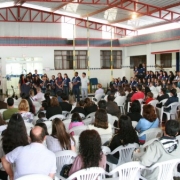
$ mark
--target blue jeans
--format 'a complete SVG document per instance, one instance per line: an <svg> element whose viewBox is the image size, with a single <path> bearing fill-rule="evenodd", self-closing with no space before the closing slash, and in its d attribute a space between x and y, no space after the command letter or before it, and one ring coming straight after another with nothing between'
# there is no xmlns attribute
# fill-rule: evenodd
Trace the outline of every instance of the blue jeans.
<svg viewBox="0 0 180 180"><path fill-rule="evenodd" d="M86 88L81 88L81 90L82 100L83 100L88 97L88 89Z"/></svg>
<svg viewBox="0 0 180 180"><path fill-rule="evenodd" d="M73 95L74 93L76 100L77 98L77 102L81 101L80 100L80 95L79 97L80 93L79 86L78 88L74 87L76 88L73 87Z"/></svg>
<svg viewBox="0 0 180 180"><path fill-rule="evenodd" d="M69 95L69 87L68 86L64 86L63 89L63 93L65 93L68 97Z"/></svg>

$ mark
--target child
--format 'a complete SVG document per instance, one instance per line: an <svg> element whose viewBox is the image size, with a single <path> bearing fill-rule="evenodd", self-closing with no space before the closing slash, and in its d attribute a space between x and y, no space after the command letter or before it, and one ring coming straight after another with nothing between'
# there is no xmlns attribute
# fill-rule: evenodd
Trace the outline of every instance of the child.
<svg viewBox="0 0 180 180"><path fill-rule="evenodd" d="M38 117L39 118L36 122L36 124L39 123L41 123L47 120L47 119L44 112L40 111L42 112L39 112Z"/></svg>
<svg viewBox="0 0 180 180"><path fill-rule="evenodd" d="M147 104L151 101L154 100L153 97L153 93L152 92L148 92L147 95L146 99L145 104Z"/></svg>

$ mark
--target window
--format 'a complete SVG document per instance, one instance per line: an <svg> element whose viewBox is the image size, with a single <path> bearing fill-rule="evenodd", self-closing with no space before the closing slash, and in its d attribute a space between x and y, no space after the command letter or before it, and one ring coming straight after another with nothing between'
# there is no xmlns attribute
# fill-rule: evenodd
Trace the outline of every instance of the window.
<svg viewBox="0 0 180 180"><path fill-rule="evenodd" d="M130 68L133 69L134 69L134 66L137 66L138 68L139 64L141 64L145 63L146 65L146 55L142 55L140 56L130 56Z"/></svg>
<svg viewBox="0 0 180 180"><path fill-rule="evenodd" d="M172 53L168 53L164 54L160 54L160 64L161 64L163 68L171 68L172 66Z"/></svg>
<svg viewBox="0 0 180 180"><path fill-rule="evenodd" d="M73 51L71 50L55 50L54 53L54 58L55 70L66 69L72 69L74 68L73 65ZM85 50L77 50L79 51L75 51L75 58L76 64L75 68L77 69L86 69L87 67L87 51Z"/></svg>
<svg viewBox="0 0 180 180"><path fill-rule="evenodd" d="M111 51L109 50L102 50L100 53L101 64L101 68L104 69L110 69L111 67ZM122 62L122 51L120 50L113 50L112 53L113 67L114 69L118 69L121 68Z"/></svg>

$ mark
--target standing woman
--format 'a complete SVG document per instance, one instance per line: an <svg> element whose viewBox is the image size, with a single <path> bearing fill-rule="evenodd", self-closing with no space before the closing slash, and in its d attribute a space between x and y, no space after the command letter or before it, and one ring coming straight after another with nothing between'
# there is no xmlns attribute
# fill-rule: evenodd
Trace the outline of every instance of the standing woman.
<svg viewBox="0 0 180 180"><path fill-rule="evenodd" d="M56 94L59 90L60 91L62 92L63 90L63 86L62 82L63 84L63 79L61 73L58 73L57 77L58 76L56 79Z"/></svg>
<svg viewBox="0 0 180 180"><path fill-rule="evenodd" d="M70 80L67 74L65 72L63 80L63 91L68 97L69 95L69 86Z"/></svg>
<svg viewBox="0 0 180 180"><path fill-rule="evenodd" d="M20 94L25 93L27 95L29 95L30 85L30 83L27 83L26 78L25 80L24 74L21 74L20 77L19 84L19 88Z"/></svg>
<svg viewBox="0 0 180 180"><path fill-rule="evenodd" d="M33 82L33 87L34 93L36 96L37 92L36 88L39 87L40 87L41 81L39 77L39 75L38 75L34 77Z"/></svg>
<svg viewBox="0 0 180 180"><path fill-rule="evenodd" d="M173 72L171 71L170 70L168 79L170 82L170 84L172 84L172 80L173 81L175 77Z"/></svg>

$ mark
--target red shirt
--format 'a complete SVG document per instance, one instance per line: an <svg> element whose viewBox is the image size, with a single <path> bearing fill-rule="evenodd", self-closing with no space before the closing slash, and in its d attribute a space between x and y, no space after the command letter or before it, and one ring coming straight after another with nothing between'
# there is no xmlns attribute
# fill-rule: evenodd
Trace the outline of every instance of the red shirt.
<svg viewBox="0 0 180 180"><path fill-rule="evenodd" d="M151 101L155 99L152 98L147 98L145 102L145 104L147 104Z"/></svg>
<svg viewBox="0 0 180 180"><path fill-rule="evenodd" d="M131 98L132 103L134 100L143 99L144 99L144 93L140 91L139 91L135 93L134 93L132 97Z"/></svg>

